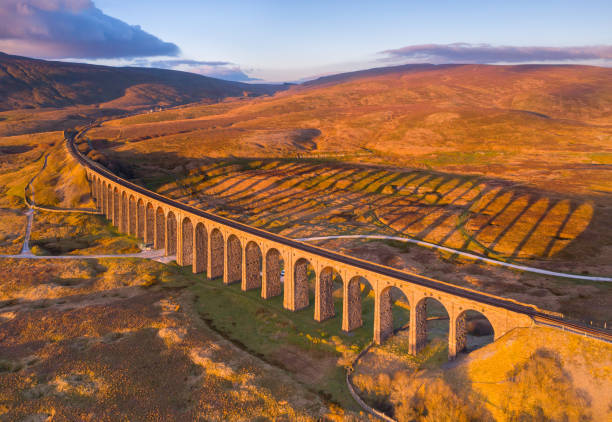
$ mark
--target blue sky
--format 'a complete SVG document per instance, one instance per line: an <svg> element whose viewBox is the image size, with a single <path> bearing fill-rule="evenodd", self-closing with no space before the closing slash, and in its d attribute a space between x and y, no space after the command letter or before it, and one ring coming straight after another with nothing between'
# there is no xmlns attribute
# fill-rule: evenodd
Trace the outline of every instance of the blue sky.
<svg viewBox="0 0 612 422"><path fill-rule="evenodd" d="M27 3L41 22L60 15L68 22L74 17L88 17L79 27L93 28L88 32L62 34L60 30L49 29L41 48L39 34L0 33L0 50L15 53L20 51L41 57L95 61L116 64L148 65L153 62L169 67L211 74L218 72L231 79L256 78L275 81L296 80L310 76L413 61L531 62L535 61L588 63L610 65L612 55L612 1L401 1L389 0L367 1L285 1L107 0L4 0L10 5L0 7L0 20L33 15L9 9L11 3ZM132 49L128 42L112 44L114 33L124 36L131 27L133 32L132 38L140 40ZM103 29L106 45L96 37L94 45L89 38L98 23L105 19L109 22ZM65 46L72 41L80 47ZM85 37L87 42L79 43L79 37ZM90 50L93 57L85 57Z"/></svg>

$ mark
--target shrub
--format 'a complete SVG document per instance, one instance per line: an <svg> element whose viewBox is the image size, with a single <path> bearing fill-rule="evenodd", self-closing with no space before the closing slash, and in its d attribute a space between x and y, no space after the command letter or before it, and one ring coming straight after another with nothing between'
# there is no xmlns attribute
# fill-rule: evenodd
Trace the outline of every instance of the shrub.
<svg viewBox="0 0 612 422"><path fill-rule="evenodd" d="M399 421L428 421L432 422L443 421L466 422L486 421L491 419L481 405L459 396L450 387L442 378L425 379L401 374L397 374L394 379L393 388L390 398L395 410L395 418Z"/></svg>
<svg viewBox="0 0 612 422"><path fill-rule="evenodd" d="M502 406L503 411L507 414L508 420L515 421L557 420L570 421L582 421L591 420L588 409L589 400L585 394L574 387L570 375L564 371L559 355L548 349L537 349L527 361L519 365L508 374L509 387Z"/></svg>

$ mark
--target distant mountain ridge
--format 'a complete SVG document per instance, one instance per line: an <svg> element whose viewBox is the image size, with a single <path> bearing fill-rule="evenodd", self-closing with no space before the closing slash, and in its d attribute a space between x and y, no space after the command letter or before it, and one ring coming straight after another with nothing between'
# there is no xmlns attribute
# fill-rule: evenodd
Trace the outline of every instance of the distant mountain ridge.
<svg viewBox="0 0 612 422"><path fill-rule="evenodd" d="M0 111L25 108L62 107L79 105L106 104L111 107L126 108L159 105L168 106L203 100L217 101L227 97L252 96L270 94L288 87L283 85L251 84L223 80L186 72L151 68L117 67L41 60L0 53Z"/></svg>
<svg viewBox="0 0 612 422"><path fill-rule="evenodd" d="M365 105L384 107L392 104L436 107L440 110L452 108L479 109L497 108L530 113L537 116L576 120L597 124L609 125L612 120L612 68L583 65L557 64L490 65L486 64L433 64L423 63L367 69L325 76L297 85L280 96L287 101L293 93L310 97L326 98L327 102L342 105Z"/></svg>

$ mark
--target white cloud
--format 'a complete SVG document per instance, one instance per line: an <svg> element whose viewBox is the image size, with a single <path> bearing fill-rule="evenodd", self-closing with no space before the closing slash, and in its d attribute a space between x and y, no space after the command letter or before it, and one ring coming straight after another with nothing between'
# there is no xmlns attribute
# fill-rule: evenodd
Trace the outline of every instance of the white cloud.
<svg viewBox="0 0 612 422"><path fill-rule="evenodd" d="M166 42L144 31L138 26L133 26L105 14L90 0L0 0L0 50L6 53L56 59L67 58L110 58L160 56L173 56L179 54L179 49L175 44Z"/></svg>

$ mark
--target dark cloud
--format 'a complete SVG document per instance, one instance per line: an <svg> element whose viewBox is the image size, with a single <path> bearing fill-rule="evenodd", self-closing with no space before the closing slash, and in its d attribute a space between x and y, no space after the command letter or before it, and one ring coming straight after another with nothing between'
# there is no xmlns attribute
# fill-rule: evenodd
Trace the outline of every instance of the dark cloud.
<svg viewBox="0 0 612 422"><path fill-rule="evenodd" d="M151 67L184 71L222 79L241 82L256 81L260 79L250 77L237 65L233 63L225 61L201 61L189 59L171 59L157 60L141 59L132 62L133 65L143 67Z"/></svg>
<svg viewBox="0 0 612 422"><path fill-rule="evenodd" d="M581 61L596 60L610 61L612 57L612 46L550 47L541 47L533 46L527 47L505 46L494 46L487 44L454 43L445 45L437 44L414 45L396 49L388 50L381 52L389 57L386 59L409 59L416 62L447 63L497 63L504 62L511 63Z"/></svg>
<svg viewBox="0 0 612 422"><path fill-rule="evenodd" d="M89 59L102 58L123 58L153 56L173 56L179 54L179 49L175 44L165 42L143 30L138 26L132 26L120 20L104 14L91 0L0 0L0 51L12 54L58 59L65 58L85 58Z"/></svg>

